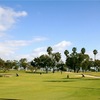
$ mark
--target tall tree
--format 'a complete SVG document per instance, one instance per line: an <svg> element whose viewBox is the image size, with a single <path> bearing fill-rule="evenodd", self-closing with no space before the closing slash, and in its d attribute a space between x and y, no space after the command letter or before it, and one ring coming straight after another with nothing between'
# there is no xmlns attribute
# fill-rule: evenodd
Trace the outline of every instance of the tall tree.
<svg viewBox="0 0 100 100"><path fill-rule="evenodd" d="M57 52L56 54L55 52L55 59L58 63L60 61L61 57L61 53Z"/></svg>
<svg viewBox="0 0 100 100"><path fill-rule="evenodd" d="M82 54L84 55L86 51L85 48L82 48L81 51Z"/></svg>
<svg viewBox="0 0 100 100"><path fill-rule="evenodd" d="M98 52L95 48L93 51L94 57L94 62L96 60L96 56Z"/></svg>
<svg viewBox="0 0 100 100"><path fill-rule="evenodd" d="M53 50L52 47L49 46L47 49L48 54L51 55Z"/></svg>
<svg viewBox="0 0 100 100"><path fill-rule="evenodd" d="M74 68L74 72L76 72L77 60L77 51L76 53L77 49L78 48L74 47L72 49L71 59L72 57L73 66L72 67Z"/></svg>
<svg viewBox="0 0 100 100"><path fill-rule="evenodd" d="M47 55L42 55L38 58L40 58L40 65L41 67L46 69L46 73L48 73L48 67L51 66L51 58Z"/></svg>
<svg viewBox="0 0 100 100"><path fill-rule="evenodd" d="M69 55L68 56L69 52L68 50L65 50L64 53L66 57L66 59Z"/></svg>
<svg viewBox="0 0 100 100"><path fill-rule="evenodd" d="M72 50L74 54L76 53L77 49L76 47L73 47Z"/></svg>

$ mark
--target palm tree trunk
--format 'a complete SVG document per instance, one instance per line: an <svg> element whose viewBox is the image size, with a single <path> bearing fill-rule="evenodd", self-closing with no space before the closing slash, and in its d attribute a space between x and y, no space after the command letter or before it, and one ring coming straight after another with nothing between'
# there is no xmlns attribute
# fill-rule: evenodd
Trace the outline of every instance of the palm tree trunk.
<svg viewBox="0 0 100 100"><path fill-rule="evenodd" d="M96 55L94 55L94 62L96 59Z"/></svg>

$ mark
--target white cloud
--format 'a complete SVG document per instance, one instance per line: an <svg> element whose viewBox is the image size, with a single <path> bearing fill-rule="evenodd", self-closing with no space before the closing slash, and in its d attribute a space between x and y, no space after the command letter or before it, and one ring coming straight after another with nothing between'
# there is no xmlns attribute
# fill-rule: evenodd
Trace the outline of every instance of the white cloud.
<svg viewBox="0 0 100 100"><path fill-rule="evenodd" d="M16 17L27 16L27 12L23 11L18 11L20 12L14 12L13 15L14 16Z"/></svg>
<svg viewBox="0 0 100 100"><path fill-rule="evenodd" d="M71 45L72 43L69 41L63 41L53 46L54 51L59 51L60 52L66 49L66 47Z"/></svg>
<svg viewBox="0 0 100 100"><path fill-rule="evenodd" d="M46 49L48 48L44 47L39 47L41 48L37 48L33 50L33 54L31 54L35 57L37 57L43 54L46 54Z"/></svg>
<svg viewBox="0 0 100 100"><path fill-rule="evenodd" d="M6 45L2 43L0 43L0 58L4 59L8 60L6 59L10 60L10 57L14 55L15 53L16 48L10 47L8 47L10 46L6 44Z"/></svg>
<svg viewBox="0 0 100 100"><path fill-rule="evenodd" d="M32 41L19 40L11 40L13 41L10 40L8 41L6 41L3 43L5 46L14 47L26 46L30 44Z"/></svg>
<svg viewBox="0 0 100 100"><path fill-rule="evenodd" d="M37 36L39 37L34 37L33 40L35 42L39 42L44 41L49 39L45 37L43 37Z"/></svg>
<svg viewBox="0 0 100 100"><path fill-rule="evenodd" d="M43 54L47 54L46 49L46 47L39 47L41 48L37 48L32 51L32 53L19 55L16 56L15 59L20 60L22 58L27 58L28 61L30 61L34 59L36 57L38 57Z"/></svg>
<svg viewBox="0 0 100 100"><path fill-rule="evenodd" d="M12 8L6 7L0 7L0 31L6 31L11 28L13 28L11 27L15 24L13 23L17 23L16 22L19 17L22 17L27 15L27 12L25 11L18 11L18 12L13 10Z"/></svg>
<svg viewBox="0 0 100 100"><path fill-rule="evenodd" d="M32 40L11 40L1 41L0 44L0 57L6 59L10 58L7 56L13 56L11 57L14 58L16 57L12 57L15 56L16 52L16 51L21 50L22 47L28 47L30 44L30 47L32 43L40 42L46 40L46 38L45 37L41 37L41 39L40 37L38 41L37 38L33 38ZM32 55L38 54L39 55L43 53L43 51L42 53L43 49L36 48L38 49L34 49L34 54ZM22 57L24 57L24 56L29 58L30 57L32 56L27 57L29 56L28 55L26 56L27 55L23 55L16 58ZM3 35L5 34L1 34L1 38ZM37 53L38 52L40 53Z"/></svg>
<svg viewBox="0 0 100 100"><path fill-rule="evenodd" d="M48 39L45 37L41 37L37 38L38 37L34 38L31 40L8 40L1 42L0 43L1 48L2 46L7 47L18 47L30 45L32 43L41 42L42 41L46 41ZM7 35L3 33L0 33L0 37L3 37Z"/></svg>

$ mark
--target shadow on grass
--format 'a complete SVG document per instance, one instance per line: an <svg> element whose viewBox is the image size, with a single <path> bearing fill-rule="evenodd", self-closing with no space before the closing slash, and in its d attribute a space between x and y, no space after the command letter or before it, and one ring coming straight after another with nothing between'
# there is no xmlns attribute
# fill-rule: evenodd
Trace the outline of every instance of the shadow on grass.
<svg viewBox="0 0 100 100"><path fill-rule="evenodd" d="M0 98L0 100L22 100L20 99L14 99L4 98Z"/></svg>
<svg viewBox="0 0 100 100"><path fill-rule="evenodd" d="M48 74L45 72L27 72L25 73L34 74L41 74L39 73L44 74Z"/></svg>
<svg viewBox="0 0 100 100"><path fill-rule="evenodd" d="M58 79L52 80L47 80L44 82L74 82L78 80L79 79L73 78L68 79L66 78L62 78L64 79L60 79L56 80Z"/></svg>
<svg viewBox="0 0 100 100"><path fill-rule="evenodd" d="M47 82L73 82L73 80L47 80L49 81L44 81Z"/></svg>
<svg viewBox="0 0 100 100"><path fill-rule="evenodd" d="M57 79L53 80L47 80L43 82L70 82L83 81L88 81L86 80L91 81L95 80L100 81L100 79L96 79L84 78L67 78L69 79L65 78L61 78L63 79L55 80Z"/></svg>

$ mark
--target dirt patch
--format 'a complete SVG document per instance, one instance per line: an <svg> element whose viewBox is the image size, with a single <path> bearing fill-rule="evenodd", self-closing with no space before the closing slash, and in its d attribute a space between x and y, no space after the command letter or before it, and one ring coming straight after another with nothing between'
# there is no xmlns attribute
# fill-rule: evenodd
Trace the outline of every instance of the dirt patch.
<svg viewBox="0 0 100 100"><path fill-rule="evenodd" d="M14 75L10 74L0 74L1 77L12 77Z"/></svg>
<svg viewBox="0 0 100 100"><path fill-rule="evenodd" d="M95 76L89 75L84 74L84 77L95 78L100 78L99 76ZM76 76L82 77L82 75L78 75Z"/></svg>

